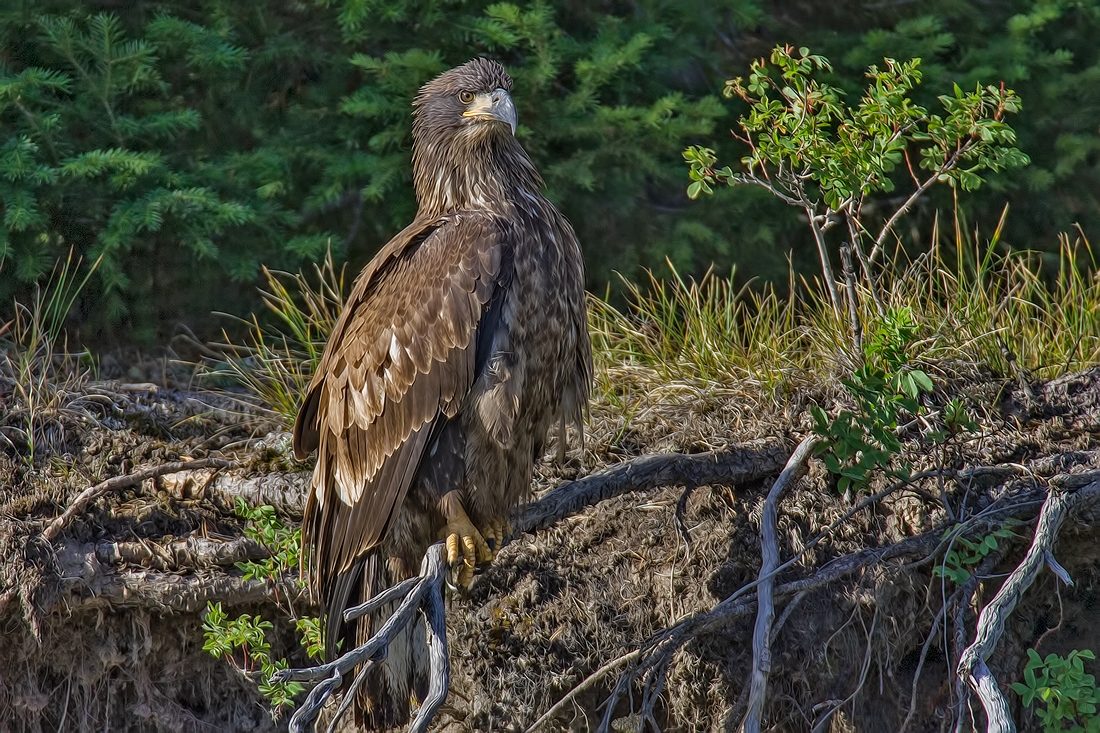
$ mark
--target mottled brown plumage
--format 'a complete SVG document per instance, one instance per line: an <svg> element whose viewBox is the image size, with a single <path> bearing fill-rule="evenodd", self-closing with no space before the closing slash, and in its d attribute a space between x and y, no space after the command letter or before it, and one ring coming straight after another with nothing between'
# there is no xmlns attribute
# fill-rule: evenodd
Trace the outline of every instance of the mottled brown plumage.
<svg viewBox="0 0 1100 733"><path fill-rule="evenodd" d="M591 350L586 324L581 253L569 223L541 193L541 180L514 134L516 122L509 75L495 62L477 59L443 74L424 86L414 103L413 174L419 208L415 220L378 253L358 277L307 393L293 433L296 456L319 453L304 521L309 580L325 611L327 655L333 656L341 639L344 651L363 642L387 614L343 625L342 612L416 572L425 549L458 526L485 527L502 520L529 492L533 467L551 425L580 422L591 380ZM423 630L418 627L391 644L388 661L370 673L357 701L359 722L375 730L407 722L410 695L423 698L427 674Z"/></svg>

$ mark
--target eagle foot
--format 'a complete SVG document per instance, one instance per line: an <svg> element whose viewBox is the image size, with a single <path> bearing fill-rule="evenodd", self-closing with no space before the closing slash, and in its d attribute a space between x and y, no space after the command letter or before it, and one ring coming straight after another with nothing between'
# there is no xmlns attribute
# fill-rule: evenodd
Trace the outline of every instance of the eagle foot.
<svg viewBox="0 0 1100 733"><path fill-rule="evenodd" d="M468 588L474 576L474 571L478 564L492 561L493 554L483 535L473 525L464 513L448 523L444 531L448 563L456 574L455 584L461 588Z"/></svg>
<svg viewBox="0 0 1100 733"><path fill-rule="evenodd" d="M501 518L499 519L490 519L486 525L482 528L481 533L485 539L492 554L492 560L502 547L504 539L512 534L512 528L507 518Z"/></svg>

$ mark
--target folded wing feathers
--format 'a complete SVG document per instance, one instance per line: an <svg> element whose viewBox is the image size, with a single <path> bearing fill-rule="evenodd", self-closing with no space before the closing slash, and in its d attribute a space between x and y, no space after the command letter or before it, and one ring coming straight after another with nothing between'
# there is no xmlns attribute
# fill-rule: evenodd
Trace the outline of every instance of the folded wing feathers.
<svg viewBox="0 0 1100 733"><path fill-rule="evenodd" d="M309 540L315 549L309 564L333 571L348 567L355 557L378 541L386 518L408 489L426 441L430 424L441 414L454 417L473 381L475 355L471 343L482 312L500 281L501 235L488 219L467 221L435 228L419 246L399 255L391 249L388 268L368 268L357 284L347 307L356 309L337 328L311 388L320 390L316 422L319 433L318 458L310 500Z"/></svg>

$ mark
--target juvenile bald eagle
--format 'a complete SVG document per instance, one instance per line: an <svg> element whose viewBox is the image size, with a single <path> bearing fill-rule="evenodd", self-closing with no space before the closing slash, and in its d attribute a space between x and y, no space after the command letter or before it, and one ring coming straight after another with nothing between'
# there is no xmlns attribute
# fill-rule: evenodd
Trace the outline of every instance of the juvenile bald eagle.
<svg viewBox="0 0 1100 733"><path fill-rule="evenodd" d="M477 58L424 84L414 102L412 165L418 211L414 221L382 249L359 275L307 392L294 429L294 450L299 459L318 451L303 527L311 588L324 607L327 656L361 645L388 614L344 624L342 612L415 573L429 544L444 538L460 583L469 584L475 565L491 560L507 528L507 513L529 494L534 460L540 458L550 426L580 423L591 381L591 347L587 329L581 253L571 225L541 193L542 180L515 135L517 120L509 74L496 62ZM387 661L371 671L356 701L358 722L372 729L388 728L408 721L410 694L422 700L427 688L427 647L420 625L391 644Z"/></svg>

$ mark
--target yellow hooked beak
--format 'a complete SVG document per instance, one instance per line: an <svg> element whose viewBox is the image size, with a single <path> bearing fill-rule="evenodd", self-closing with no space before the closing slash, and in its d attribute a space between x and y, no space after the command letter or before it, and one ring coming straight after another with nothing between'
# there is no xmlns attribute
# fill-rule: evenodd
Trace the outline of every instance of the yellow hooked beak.
<svg viewBox="0 0 1100 733"><path fill-rule="evenodd" d="M514 103L509 93L501 87L490 93L478 93L470 104L468 109L463 112L463 116L482 119L499 121L509 125L514 136L518 122L518 117Z"/></svg>

